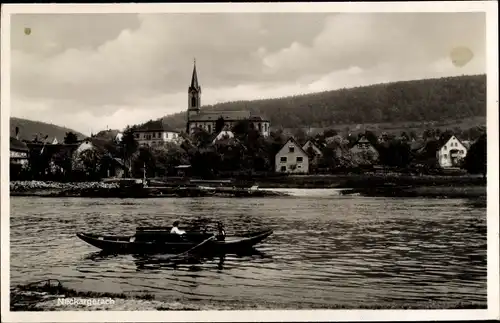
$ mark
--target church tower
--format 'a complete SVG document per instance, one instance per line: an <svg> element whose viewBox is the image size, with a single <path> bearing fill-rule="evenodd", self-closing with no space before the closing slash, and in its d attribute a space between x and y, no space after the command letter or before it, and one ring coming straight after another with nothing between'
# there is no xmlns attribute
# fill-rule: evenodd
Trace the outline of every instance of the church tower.
<svg viewBox="0 0 500 323"><path fill-rule="evenodd" d="M188 102L187 125L187 130L189 134L189 123L192 116L196 116L200 112L201 100L201 87L199 86L196 68L196 61L194 61L191 83L188 89Z"/></svg>

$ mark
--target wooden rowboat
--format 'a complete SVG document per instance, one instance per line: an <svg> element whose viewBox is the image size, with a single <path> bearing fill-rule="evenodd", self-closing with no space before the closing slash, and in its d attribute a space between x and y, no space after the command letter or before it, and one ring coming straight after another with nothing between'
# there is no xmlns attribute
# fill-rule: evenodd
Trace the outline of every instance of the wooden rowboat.
<svg viewBox="0 0 500 323"><path fill-rule="evenodd" d="M91 245L107 252L142 254L161 253L176 254L188 251L202 242L210 238L213 234L203 233L188 233L182 236L163 231L164 232L157 232L137 231L135 235L129 236L119 236L103 235L78 232L77 237ZM223 241L213 239L208 241L198 248L197 252L207 254L219 254L238 253L249 249L261 242L272 234L273 230L263 230L251 232L240 236L226 236Z"/></svg>

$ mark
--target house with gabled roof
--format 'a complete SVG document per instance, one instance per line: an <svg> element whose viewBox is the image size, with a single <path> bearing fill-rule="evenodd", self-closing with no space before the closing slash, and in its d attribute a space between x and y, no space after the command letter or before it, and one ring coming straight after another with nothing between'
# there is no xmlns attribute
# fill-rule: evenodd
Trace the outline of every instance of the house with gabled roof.
<svg viewBox="0 0 500 323"><path fill-rule="evenodd" d="M307 153L296 140L291 136L284 145L280 149L275 156L275 171L282 173L309 173L309 157Z"/></svg>
<svg viewBox="0 0 500 323"><path fill-rule="evenodd" d="M379 159L379 153L375 146L366 138L367 137L363 135L351 146L350 151L355 159L362 163L373 163Z"/></svg>
<svg viewBox="0 0 500 323"><path fill-rule="evenodd" d="M468 149L455 135L451 135L449 138L441 140L439 147L436 153L437 160L441 168L460 167L460 161L464 159L467 154Z"/></svg>
<svg viewBox="0 0 500 323"><path fill-rule="evenodd" d="M133 133L136 140L140 146L160 146L168 142L177 142L180 140L180 136L179 132L172 128L165 122L164 118L161 119L147 122L144 124L133 129Z"/></svg>
<svg viewBox="0 0 500 323"><path fill-rule="evenodd" d="M216 133L217 123L220 120L224 122L224 126L221 128L227 127L231 128L237 123L247 119L256 131L257 129L262 136L269 136L270 132L270 121L265 117L258 115L253 115L248 111L244 110L238 111L209 111L201 109L201 88L198 79L195 61L193 68L190 86L188 88L188 105L187 116L186 133L190 135L194 133L196 129L202 129L210 134Z"/></svg>
<svg viewBox="0 0 500 323"><path fill-rule="evenodd" d="M93 137L88 137L80 142L74 151L72 156L73 160L77 160L80 155L84 152L88 150L93 150L97 152L102 156L108 157L109 162L106 169L104 170L105 174L104 175L108 177L122 177L125 173L126 167L124 162L120 155L120 151L113 141L105 138Z"/></svg>
<svg viewBox="0 0 500 323"><path fill-rule="evenodd" d="M28 146L17 138L13 137L10 137L10 163L12 164L25 165L28 163L29 154L29 150Z"/></svg>
<svg viewBox="0 0 500 323"><path fill-rule="evenodd" d="M311 140L307 140L305 144L301 148L308 154L309 158L309 163L312 164L317 164L322 156L323 156L322 150Z"/></svg>
<svg viewBox="0 0 500 323"><path fill-rule="evenodd" d="M214 144L217 142L218 142L231 139L235 137L233 132L229 130L222 130L216 135L212 141L212 144Z"/></svg>

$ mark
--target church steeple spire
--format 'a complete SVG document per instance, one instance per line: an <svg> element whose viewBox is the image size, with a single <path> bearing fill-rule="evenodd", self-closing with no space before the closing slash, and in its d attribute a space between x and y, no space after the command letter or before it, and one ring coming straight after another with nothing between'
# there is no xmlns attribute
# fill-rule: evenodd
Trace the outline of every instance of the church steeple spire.
<svg viewBox="0 0 500 323"><path fill-rule="evenodd" d="M192 74L191 83L188 89L188 99L187 122L187 133L190 133L191 118L196 116L200 114L201 100L201 88L198 81L196 66L196 60L194 60L193 70Z"/></svg>
<svg viewBox="0 0 500 323"><path fill-rule="evenodd" d="M193 66L192 78L191 81L190 90L193 90L200 91L200 87L199 87L197 74L196 67L196 59L194 59Z"/></svg>

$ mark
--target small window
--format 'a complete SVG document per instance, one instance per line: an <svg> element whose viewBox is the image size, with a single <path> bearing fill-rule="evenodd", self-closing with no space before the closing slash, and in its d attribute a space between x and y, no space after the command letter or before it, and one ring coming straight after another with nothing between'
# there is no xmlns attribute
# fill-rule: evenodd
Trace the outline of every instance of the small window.
<svg viewBox="0 0 500 323"><path fill-rule="evenodd" d="M289 153L294 153L294 148L296 147L292 146L289 146Z"/></svg>
<svg viewBox="0 0 500 323"><path fill-rule="evenodd" d="M165 133L165 138L168 139L169 138L168 133L169 132Z"/></svg>
<svg viewBox="0 0 500 323"><path fill-rule="evenodd" d="M297 168L300 169L301 169L301 165L298 165Z"/></svg>
<svg viewBox="0 0 500 323"><path fill-rule="evenodd" d="M445 150L447 150L447 146L445 144L444 149Z"/></svg>
<svg viewBox="0 0 500 323"><path fill-rule="evenodd" d="M285 163L283 162L287 162L287 157L285 156L280 158L280 162Z"/></svg>
<svg viewBox="0 0 500 323"><path fill-rule="evenodd" d="M303 161L303 157L300 156L296 157L297 164L298 163L302 163Z"/></svg>
<svg viewBox="0 0 500 323"><path fill-rule="evenodd" d="M281 172L286 172L286 166L281 166Z"/></svg>
<svg viewBox="0 0 500 323"><path fill-rule="evenodd" d="M212 131L212 127L209 123L208 128L208 132L211 133Z"/></svg>
<svg viewBox="0 0 500 323"><path fill-rule="evenodd" d="M152 137L155 138L156 138L156 133L153 133Z"/></svg>
<svg viewBox="0 0 500 323"><path fill-rule="evenodd" d="M447 158L447 154L444 154L444 158Z"/></svg>

